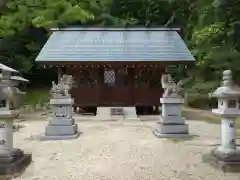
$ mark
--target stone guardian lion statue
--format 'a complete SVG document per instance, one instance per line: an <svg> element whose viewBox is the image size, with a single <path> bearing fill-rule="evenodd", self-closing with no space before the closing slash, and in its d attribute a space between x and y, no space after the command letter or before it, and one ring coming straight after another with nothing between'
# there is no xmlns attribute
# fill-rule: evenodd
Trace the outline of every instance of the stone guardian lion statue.
<svg viewBox="0 0 240 180"><path fill-rule="evenodd" d="M63 75L60 80L59 84L56 84L53 80L52 85L51 93L53 97L70 97L69 91L72 87L73 83L74 83L73 78L71 75Z"/></svg>
<svg viewBox="0 0 240 180"><path fill-rule="evenodd" d="M177 83L176 84L170 74L164 74L163 76L162 74L161 83L164 90L163 97L183 97L183 86L188 80L187 78L184 82L184 80L181 80Z"/></svg>

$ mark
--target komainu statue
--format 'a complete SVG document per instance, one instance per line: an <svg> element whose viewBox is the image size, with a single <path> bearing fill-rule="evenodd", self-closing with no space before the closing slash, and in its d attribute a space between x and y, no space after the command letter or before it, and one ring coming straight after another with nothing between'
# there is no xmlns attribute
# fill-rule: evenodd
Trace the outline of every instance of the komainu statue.
<svg viewBox="0 0 240 180"><path fill-rule="evenodd" d="M181 80L177 83L176 84L170 74L164 74L163 76L162 74L161 83L164 90L163 97L183 97L184 92L183 85L190 79L182 80Z"/></svg>
<svg viewBox="0 0 240 180"><path fill-rule="evenodd" d="M69 95L69 90L72 88L74 81L72 76L70 75L63 75L60 80L59 84L56 84L53 80L52 85L51 93L54 98L67 97L71 97L70 93Z"/></svg>

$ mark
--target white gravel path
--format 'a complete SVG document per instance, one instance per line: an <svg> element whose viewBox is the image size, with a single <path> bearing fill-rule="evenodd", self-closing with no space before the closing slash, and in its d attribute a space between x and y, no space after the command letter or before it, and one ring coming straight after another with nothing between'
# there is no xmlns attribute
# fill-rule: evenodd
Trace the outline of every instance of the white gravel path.
<svg viewBox="0 0 240 180"><path fill-rule="evenodd" d="M20 148L26 152L31 152L33 155L33 161L31 164L20 177L15 178L15 180L97 180L240 180L240 174L223 173L203 163L201 159L202 154L207 152L212 149L214 145L220 141L220 126L196 121L189 121L191 134L200 136L191 140L175 142L170 140L156 138L152 133L155 123L154 121L118 121L114 122L88 121L78 122L80 130L84 133L76 140L54 141L42 141L38 140L38 136L44 132L45 125L47 124L47 120L26 121L21 123L27 126L14 133L15 143L15 147Z"/></svg>

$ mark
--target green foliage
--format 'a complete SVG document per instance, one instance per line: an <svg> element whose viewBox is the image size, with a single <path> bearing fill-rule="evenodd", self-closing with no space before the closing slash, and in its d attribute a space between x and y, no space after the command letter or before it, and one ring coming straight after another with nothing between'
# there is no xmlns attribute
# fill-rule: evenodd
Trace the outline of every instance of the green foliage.
<svg viewBox="0 0 240 180"><path fill-rule="evenodd" d="M197 30L193 33L192 40L196 45L197 46L203 46L203 47L207 45L210 46L210 45L215 46L219 45L223 39L225 34L224 33L224 23L214 23L198 30L196 29Z"/></svg>
<svg viewBox="0 0 240 180"><path fill-rule="evenodd" d="M1 26L0 36L8 36L13 35L31 26L48 28L50 27L77 21L85 23L86 21L94 19L94 14L90 11L95 5L96 2L92 0L91 1L87 0L78 2L79 1L57 0L41 0L37 1L23 0L17 0L13 1L9 1L6 5L6 9L0 19L0 28Z"/></svg>
<svg viewBox="0 0 240 180"><path fill-rule="evenodd" d="M45 91L41 90L29 90L26 94L26 95L25 99L24 104L31 105L40 104L48 102L50 97L50 93L49 92L44 90Z"/></svg>
<svg viewBox="0 0 240 180"><path fill-rule="evenodd" d="M209 106L210 101L208 96L206 94L194 93L187 93L185 97L185 105L189 106L190 107L203 109L207 109L211 106Z"/></svg>
<svg viewBox="0 0 240 180"><path fill-rule="evenodd" d="M185 98L185 104L191 107L204 109L208 109L210 106L212 102L212 101L209 97L209 93L214 91L217 87L219 85L216 81L210 82L198 80L195 80L189 88L187 88Z"/></svg>
<svg viewBox="0 0 240 180"><path fill-rule="evenodd" d="M195 80L193 86L192 84L191 89L188 89L187 92L192 93L196 92L197 93L202 94L206 94L206 95L210 92L214 91L217 87L219 84L216 82L215 81L211 82L207 81Z"/></svg>
<svg viewBox="0 0 240 180"><path fill-rule="evenodd" d="M111 4L111 0L103 0L99 1L91 0L40 0L17 0L13 1L5 1L0 7L0 36L2 39L0 42L1 49L0 50L0 62L18 69L23 72L28 72L33 68L34 60L42 47L46 41L49 34L49 28L57 26L63 26L72 23L85 24L92 23L105 25L106 24L110 24L117 21L109 15L110 8Z"/></svg>

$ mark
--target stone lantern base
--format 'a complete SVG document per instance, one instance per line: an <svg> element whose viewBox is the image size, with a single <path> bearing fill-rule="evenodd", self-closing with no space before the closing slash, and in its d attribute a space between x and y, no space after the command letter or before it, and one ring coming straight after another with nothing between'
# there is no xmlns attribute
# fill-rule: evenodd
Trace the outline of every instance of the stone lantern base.
<svg viewBox="0 0 240 180"><path fill-rule="evenodd" d="M211 151L210 154L204 154L202 158L205 163L209 164L215 168L219 169L225 172L240 172L240 150L237 150L237 149L233 151L228 153L224 153L218 150L219 149L215 149Z"/></svg>
<svg viewBox="0 0 240 180"><path fill-rule="evenodd" d="M0 111L0 146L1 144L0 152L0 174L4 175L9 174L13 174L18 173L20 172L30 164L32 160L32 155L30 154L24 154L24 152L23 151L19 149L13 148L13 120L19 112L18 110L4 110L4 109Z"/></svg>
<svg viewBox="0 0 240 180"><path fill-rule="evenodd" d="M19 149L13 149L8 153L10 154L0 157L0 174L2 175L13 174L21 172L24 169L31 163L32 159L32 155L30 154L25 154Z"/></svg>

